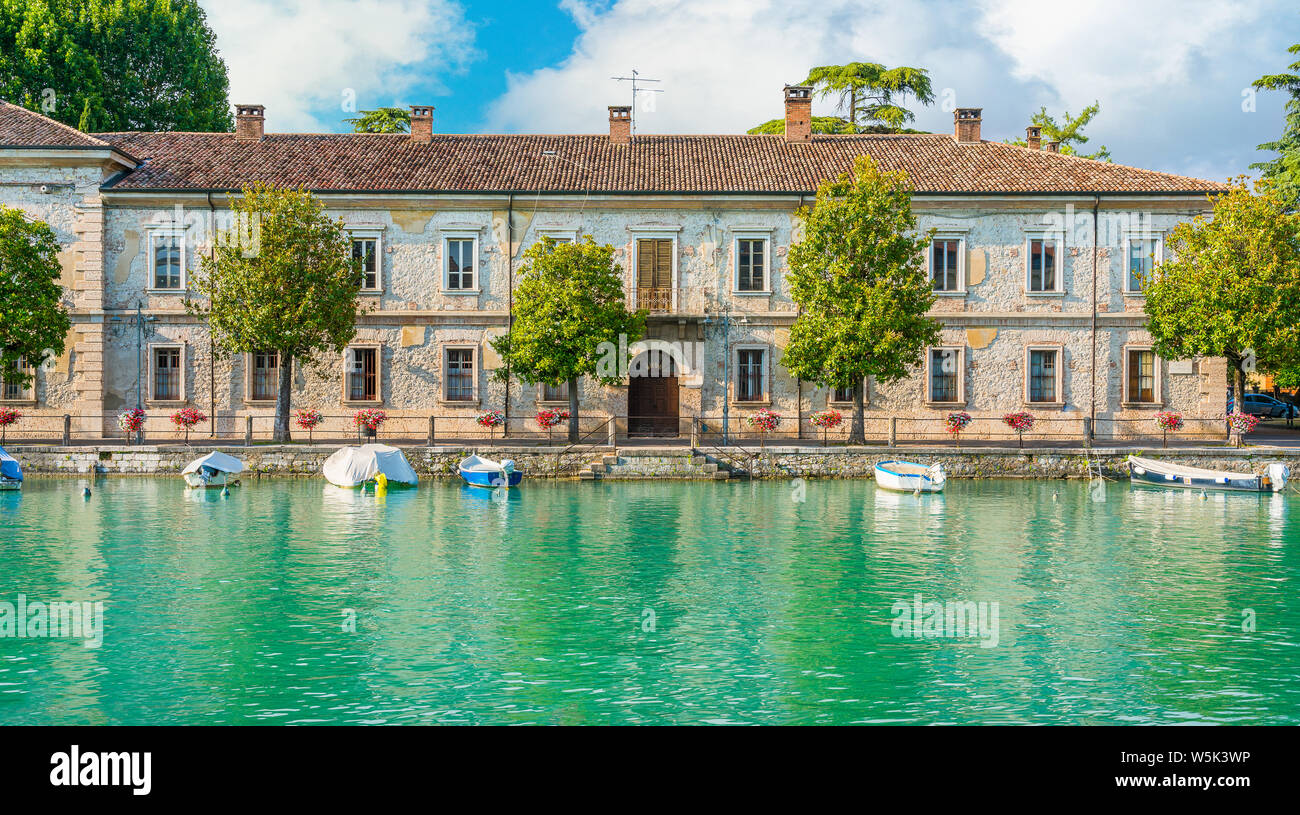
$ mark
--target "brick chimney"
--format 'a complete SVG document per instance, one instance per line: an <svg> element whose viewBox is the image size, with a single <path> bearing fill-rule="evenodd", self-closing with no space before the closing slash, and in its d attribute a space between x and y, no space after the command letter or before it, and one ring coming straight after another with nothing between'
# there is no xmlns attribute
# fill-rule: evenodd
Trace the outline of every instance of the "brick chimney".
<svg viewBox="0 0 1300 815"><path fill-rule="evenodd" d="M785 140L789 143L805 143L811 140L811 101L813 89L808 86L795 86L785 85L784 90L785 122Z"/></svg>
<svg viewBox="0 0 1300 815"><path fill-rule="evenodd" d="M611 145L629 145L631 141L631 106L609 106L609 139Z"/></svg>
<svg viewBox="0 0 1300 815"><path fill-rule="evenodd" d="M1041 127L1037 126L1028 126L1026 129L1026 143L1028 148L1036 151L1041 149Z"/></svg>
<svg viewBox="0 0 1300 815"><path fill-rule="evenodd" d="M432 124L434 107L427 105L410 105L410 133L412 142L419 143L430 143L432 136Z"/></svg>
<svg viewBox="0 0 1300 815"><path fill-rule="evenodd" d="M1060 141L1048 141L1046 144L1046 151L1053 153L1060 153Z"/></svg>
<svg viewBox="0 0 1300 815"><path fill-rule="evenodd" d="M982 108L957 108L954 114L955 130L955 138L958 143L977 143L981 141Z"/></svg>
<svg viewBox="0 0 1300 815"><path fill-rule="evenodd" d="M240 105L236 104L236 113L235 140L240 141L260 141L264 135L264 105Z"/></svg>

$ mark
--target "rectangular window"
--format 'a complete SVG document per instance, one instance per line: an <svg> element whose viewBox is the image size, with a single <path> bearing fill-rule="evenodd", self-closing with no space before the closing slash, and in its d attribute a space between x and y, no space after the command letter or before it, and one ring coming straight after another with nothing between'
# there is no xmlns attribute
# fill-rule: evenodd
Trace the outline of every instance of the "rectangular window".
<svg viewBox="0 0 1300 815"><path fill-rule="evenodd" d="M353 259L360 262L363 275L362 289L368 291L378 290L380 286L379 277L378 239L373 237L354 237L351 242Z"/></svg>
<svg viewBox="0 0 1300 815"><path fill-rule="evenodd" d="M637 290L636 307L652 312L665 312L670 310L672 305L672 284L673 239L638 239L637 244Z"/></svg>
<svg viewBox="0 0 1300 815"><path fill-rule="evenodd" d="M1038 402L1055 403L1060 401L1057 392L1058 350L1031 350L1029 356L1029 402Z"/></svg>
<svg viewBox="0 0 1300 815"><path fill-rule="evenodd" d="M1157 243L1156 239L1132 239L1129 243L1127 282L1127 291L1137 293L1142 291L1146 282L1150 280L1154 268Z"/></svg>
<svg viewBox="0 0 1300 815"><path fill-rule="evenodd" d="M169 346L153 348L152 399L156 401L182 401L182 351L180 347Z"/></svg>
<svg viewBox="0 0 1300 815"><path fill-rule="evenodd" d="M765 396L763 378L763 371L764 351L757 349L746 349L737 351L737 368L736 401L763 401Z"/></svg>
<svg viewBox="0 0 1300 815"><path fill-rule="evenodd" d="M346 378L347 399L354 402L379 401L379 385L378 381L379 353L377 348L352 348L348 350Z"/></svg>
<svg viewBox="0 0 1300 815"><path fill-rule="evenodd" d="M931 271L934 291L952 292L960 291L959 270L958 261L961 242L955 239L935 240L932 245L931 262Z"/></svg>
<svg viewBox="0 0 1300 815"><path fill-rule="evenodd" d="M1156 358L1153 351L1144 349L1136 349L1128 351L1128 401L1135 403L1153 403L1157 402L1156 385Z"/></svg>
<svg viewBox="0 0 1300 815"><path fill-rule="evenodd" d="M177 234L153 234L150 239L153 274L152 289L179 290L182 286L182 259L183 255L182 236Z"/></svg>
<svg viewBox="0 0 1300 815"><path fill-rule="evenodd" d="M1029 291L1034 292L1054 292L1058 290L1057 242L1053 239L1032 239L1030 243L1029 270L1030 268Z"/></svg>
<svg viewBox="0 0 1300 815"><path fill-rule="evenodd" d="M757 239L743 238L737 240L737 277L736 290L744 292L758 292L766 290L765 268L766 254L766 239Z"/></svg>
<svg viewBox="0 0 1300 815"><path fill-rule="evenodd" d="M255 352L250 355L251 372L250 377L250 401L274 401L278 395L278 353L274 351L268 352Z"/></svg>
<svg viewBox="0 0 1300 815"><path fill-rule="evenodd" d="M544 384L542 388L542 401L553 402L567 402L569 398L568 382L564 382L554 386Z"/></svg>
<svg viewBox="0 0 1300 815"><path fill-rule="evenodd" d="M853 393L851 388L846 388L836 387L833 392L831 401L845 403L853 401Z"/></svg>
<svg viewBox="0 0 1300 815"><path fill-rule="evenodd" d="M475 290L475 248L476 240L472 238L451 238L446 240L446 259L447 290Z"/></svg>
<svg viewBox="0 0 1300 815"><path fill-rule="evenodd" d="M929 401L937 403L957 403L961 401L960 392L961 354L959 350L952 348L938 348L930 350L929 369Z"/></svg>
<svg viewBox="0 0 1300 815"><path fill-rule="evenodd" d="M461 349L446 349L446 401L472 401L474 397L474 350L467 348Z"/></svg>
<svg viewBox="0 0 1300 815"><path fill-rule="evenodd" d="M27 380L27 385L15 378L4 378L0 386L0 401L27 401L34 398L34 390L35 384L34 379ZM25 375L30 377L34 376L34 372L24 359L19 358L18 369Z"/></svg>

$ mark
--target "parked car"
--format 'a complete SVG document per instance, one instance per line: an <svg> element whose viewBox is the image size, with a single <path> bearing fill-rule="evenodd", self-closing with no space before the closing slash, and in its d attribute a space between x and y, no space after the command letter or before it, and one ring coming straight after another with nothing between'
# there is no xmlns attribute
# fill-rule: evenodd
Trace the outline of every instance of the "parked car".
<svg viewBox="0 0 1300 815"><path fill-rule="evenodd" d="M1290 410L1294 410L1293 406L1287 405L1268 395L1257 393L1248 393L1243 395L1243 412L1263 418L1278 418L1286 416Z"/></svg>
<svg viewBox="0 0 1300 815"><path fill-rule="evenodd" d="M1262 394L1257 394L1263 399L1276 403L1279 411L1273 415L1282 418L1295 418L1300 417L1300 408L1289 401Z"/></svg>

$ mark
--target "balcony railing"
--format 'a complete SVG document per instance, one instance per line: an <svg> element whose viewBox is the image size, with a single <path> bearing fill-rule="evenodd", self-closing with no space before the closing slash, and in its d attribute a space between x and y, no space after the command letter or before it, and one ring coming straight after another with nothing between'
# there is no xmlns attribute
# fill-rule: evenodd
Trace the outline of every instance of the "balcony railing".
<svg viewBox="0 0 1300 815"><path fill-rule="evenodd" d="M638 287L636 291L636 308L645 309L652 313L666 313L672 311L672 287Z"/></svg>

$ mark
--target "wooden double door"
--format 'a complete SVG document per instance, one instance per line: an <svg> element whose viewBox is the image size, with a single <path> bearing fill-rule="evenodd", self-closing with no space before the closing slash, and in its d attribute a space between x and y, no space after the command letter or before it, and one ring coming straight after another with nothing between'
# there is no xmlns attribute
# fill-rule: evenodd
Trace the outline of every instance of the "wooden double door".
<svg viewBox="0 0 1300 815"><path fill-rule="evenodd" d="M629 380L628 407L628 435L639 437L675 437L679 435L679 384L674 365L667 363L658 370L645 373L637 371L635 365Z"/></svg>

